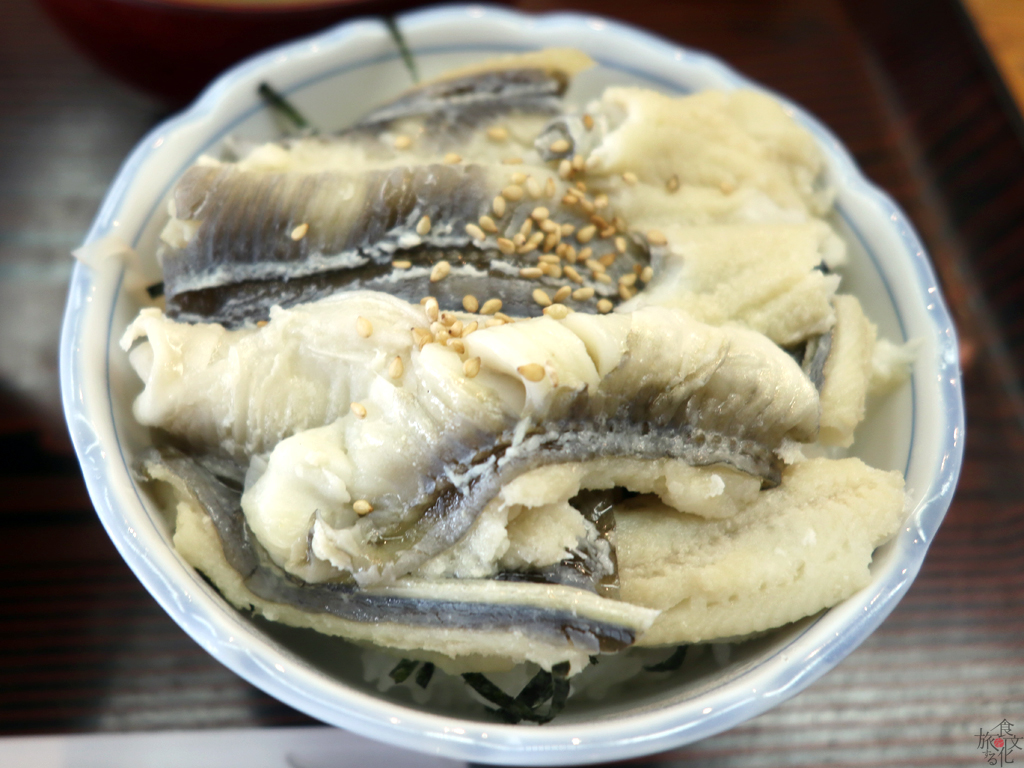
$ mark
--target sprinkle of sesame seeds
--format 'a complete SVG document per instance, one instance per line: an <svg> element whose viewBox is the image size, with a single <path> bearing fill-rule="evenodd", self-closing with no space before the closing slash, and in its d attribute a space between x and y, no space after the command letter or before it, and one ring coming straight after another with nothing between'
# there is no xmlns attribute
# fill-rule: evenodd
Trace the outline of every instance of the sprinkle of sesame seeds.
<svg viewBox="0 0 1024 768"><path fill-rule="evenodd" d="M433 341L433 337L429 330L417 327L412 329L413 339L418 349L422 349L427 344Z"/></svg>
<svg viewBox="0 0 1024 768"><path fill-rule="evenodd" d="M559 164L558 171L560 178L567 179L570 177L573 171L571 161L567 159L563 159Z"/></svg>
<svg viewBox="0 0 1024 768"><path fill-rule="evenodd" d="M667 245L667 240L664 234L660 230L651 229L646 234L648 242L652 245L659 246Z"/></svg>
<svg viewBox="0 0 1024 768"><path fill-rule="evenodd" d="M608 267L612 266L618 255L618 254L614 252L603 254L597 261L607 268Z"/></svg>
<svg viewBox="0 0 1024 768"><path fill-rule="evenodd" d="M670 193L678 190L680 185L678 175L673 174L666 183L666 188Z"/></svg>
<svg viewBox="0 0 1024 768"><path fill-rule="evenodd" d="M580 250L578 257L580 261L586 262L587 260L591 258L593 252L592 248L588 246Z"/></svg>
<svg viewBox="0 0 1024 768"><path fill-rule="evenodd" d="M563 304L554 304L543 309L543 314L544 314L556 320L564 319L569 313L570 309Z"/></svg>
<svg viewBox="0 0 1024 768"><path fill-rule="evenodd" d="M485 328L490 328L500 326L506 324L503 320L496 318L490 318L485 321Z"/></svg>
<svg viewBox="0 0 1024 768"><path fill-rule="evenodd" d="M602 229L608 227L608 223L603 217L598 214L595 214L590 217L590 222L595 225L598 229Z"/></svg>
<svg viewBox="0 0 1024 768"><path fill-rule="evenodd" d="M588 259L584 262L585 266L592 270L595 273L604 273L606 269L602 263L596 259Z"/></svg>
<svg viewBox="0 0 1024 768"><path fill-rule="evenodd" d="M619 277L618 281L619 285L632 286L636 283L637 277L635 273L628 273Z"/></svg>
<svg viewBox="0 0 1024 768"><path fill-rule="evenodd" d="M581 228L576 233L576 238L579 243L588 243L593 237L596 231L596 227L592 224Z"/></svg>
<svg viewBox="0 0 1024 768"><path fill-rule="evenodd" d="M499 126L495 126L488 129L486 133L489 139L496 142L505 142L508 138L508 132L506 128Z"/></svg>
<svg viewBox="0 0 1024 768"><path fill-rule="evenodd" d="M570 193L566 193L562 198L561 201L564 205L571 206L576 205L579 201L578 197Z"/></svg>
<svg viewBox="0 0 1024 768"><path fill-rule="evenodd" d="M594 273L594 279L599 282L607 284L613 283L611 276L604 272Z"/></svg>
<svg viewBox="0 0 1024 768"><path fill-rule="evenodd" d="M516 246L513 241L506 238L498 238L497 243L498 249L505 254L510 254L514 252Z"/></svg>
<svg viewBox="0 0 1024 768"><path fill-rule="evenodd" d="M603 298L597 302L597 309L601 314L605 314L611 312L613 305L611 301L607 299Z"/></svg>
<svg viewBox="0 0 1024 768"><path fill-rule="evenodd" d="M389 365L388 370L389 377L396 380L401 378L404 372L404 365L400 356L396 356Z"/></svg>
<svg viewBox="0 0 1024 768"><path fill-rule="evenodd" d="M625 238L621 236L615 238L614 242L617 252L621 254L625 253L627 249L627 242Z"/></svg>
<svg viewBox="0 0 1024 768"><path fill-rule="evenodd" d="M544 240L542 247L542 251L548 252L555 248L555 246L559 243L561 238L560 233L555 232L553 233L549 233Z"/></svg>
<svg viewBox="0 0 1024 768"><path fill-rule="evenodd" d="M357 318L356 325L357 333L364 338L369 338L373 332L373 327L371 322L364 317L360 316Z"/></svg>
<svg viewBox="0 0 1024 768"><path fill-rule="evenodd" d="M541 277L543 274L542 268L537 267L520 268L519 273L520 277L531 279L535 279Z"/></svg>
<svg viewBox="0 0 1024 768"><path fill-rule="evenodd" d="M539 226L541 230L549 234L559 230L560 233L560 226L550 218L545 218L544 220L540 221Z"/></svg>
<svg viewBox="0 0 1024 768"><path fill-rule="evenodd" d="M550 306L552 302L551 297L544 290L537 288L532 293L532 298L537 304L543 307Z"/></svg>
<svg viewBox="0 0 1024 768"><path fill-rule="evenodd" d="M483 240L486 236L482 229L475 224L469 223L465 225L465 232L475 240Z"/></svg>
<svg viewBox="0 0 1024 768"><path fill-rule="evenodd" d="M564 258L564 256L570 246L566 243L560 243L555 250L555 254L559 256L560 258Z"/></svg>
<svg viewBox="0 0 1024 768"><path fill-rule="evenodd" d="M466 312L476 313L479 308L479 303L475 296L468 294L462 298L462 305Z"/></svg>
<svg viewBox="0 0 1024 768"><path fill-rule="evenodd" d="M457 164L462 161L462 157L458 154L453 152L448 152L450 153L445 154L443 159L444 163L449 164Z"/></svg>
<svg viewBox="0 0 1024 768"><path fill-rule="evenodd" d="M576 269L570 266L566 266L563 271L567 277L575 283L580 284L584 282L583 277L578 273Z"/></svg>
<svg viewBox="0 0 1024 768"><path fill-rule="evenodd" d="M451 328L457 321L457 316L453 312L445 311L440 314L440 322L447 328Z"/></svg>
<svg viewBox="0 0 1024 768"><path fill-rule="evenodd" d="M527 178L527 174L520 172L515 172L509 177L512 183L520 185L524 184Z"/></svg>
<svg viewBox="0 0 1024 768"><path fill-rule="evenodd" d="M418 221L415 229L418 235L423 236L429 234L431 227L431 221L429 216L423 215L419 221Z"/></svg>
<svg viewBox="0 0 1024 768"><path fill-rule="evenodd" d="M494 298L485 301L480 310L480 313L484 315L492 315L499 311L502 307L502 300Z"/></svg>
<svg viewBox="0 0 1024 768"><path fill-rule="evenodd" d="M524 163L521 157L507 157L502 160L502 163L508 165L516 165Z"/></svg>
<svg viewBox="0 0 1024 768"><path fill-rule="evenodd" d="M428 297L427 298L423 305L428 318L433 321L437 321L439 317L439 305L435 297Z"/></svg>
<svg viewBox="0 0 1024 768"><path fill-rule="evenodd" d="M394 140L394 147L400 150L410 148L412 141L410 137L406 135L398 135Z"/></svg>
<svg viewBox="0 0 1024 768"><path fill-rule="evenodd" d="M537 243L532 242L532 238L531 240L526 242L517 248L517 253L521 255L530 253L535 250L537 250Z"/></svg>
<svg viewBox="0 0 1024 768"><path fill-rule="evenodd" d="M491 233L497 233L498 229L494 221L490 216L483 215L478 218L478 224L483 231Z"/></svg>
<svg viewBox="0 0 1024 768"><path fill-rule="evenodd" d="M622 174L622 178L626 184L631 186L636 184L638 182L638 178L636 174L632 172L628 171Z"/></svg>
<svg viewBox="0 0 1024 768"><path fill-rule="evenodd" d="M464 354L466 349L462 340L458 338L449 338L446 343L446 346L452 349L459 354Z"/></svg>
<svg viewBox="0 0 1024 768"><path fill-rule="evenodd" d="M463 336L464 330L463 324L460 320L456 320L450 328L450 332L453 336L458 338Z"/></svg>
<svg viewBox="0 0 1024 768"><path fill-rule="evenodd" d="M466 360L463 364L464 375L468 378L473 378L480 373L481 365L481 357L475 357Z"/></svg>
<svg viewBox="0 0 1024 768"><path fill-rule="evenodd" d="M512 241L516 247L522 246L526 241L526 237L521 231L513 236Z"/></svg>
<svg viewBox="0 0 1024 768"><path fill-rule="evenodd" d="M535 199L540 197L542 193L542 188L539 182L533 176L526 179L526 188L530 196Z"/></svg>
<svg viewBox="0 0 1024 768"><path fill-rule="evenodd" d="M539 245L544 239L545 235L542 231L538 231L532 233L527 241L527 243L535 245Z"/></svg>
<svg viewBox="0 0 1024 768"><path fill-rule="evenodd" d="M549 148L551 152L562 154L566 152L571 148L570 142L565 139L558 139L550 144Z"/></svg>
<svg viewBox="0 0 1024 768"><path fill-rule="evenodd" d="M572 292L572 298L577 301L586 301L590 299L594 296L594 289L591 287L586 287L582 288L578 288Z"/></svg>
<svg viewBox="0 0 1024 768"><path fill-rule="evenodd" d="M442 345L446 344L449 338L450 338L450 334L447 329L442 329L435 333L434 338L436 342Z"/></svg>
<svg viewBox="0 0 1024 768"><path fill-rule="evenodd" d="M528 218L521 223L520 232L524 237L529 237L532 233L534 224L532 219Z"/></svg>
<svg viewBox="0 0 1024 768"><path fill-rule="evenodd" d="M561 279L563 271L561 265L549 265L550 269L549 276L555 279Z"/></svg>
<svg viewBox="0 0 1024 768"><path fill-rule="evenodd" d="M594 200L594 204L596 209L602 209L608 207L609 203L609 197L603 193L596 196Z"/></svg>
<svg viewBox="0 0 1024 768"><path fill-rule="evenodd" d="M353 503L353 509L358 515L363 516L368 514L373 511L373 506L365 499L359 499Z"/></svg>
<svg viewBox="0 0 1024 768"><path fill-rule="evenodd" d="M628 300L632 298L635 294L636 290L628 285L620 284L618 287L618 292L620 296L623 300Z"/></svg>
<svg viewBox="0 0 1024 768"><path fill-rule="evenodd" d="M536 221L540 222L548 219L550 213L547 207L540 206L536 206L531 213L531 218Z"/></svg>
<svg viewBox="0 0 1024 768"><path fill-rule="evenodd" d="M577 259L577 254L576 250L573 246L569 245L564 253L563 258L571 264L576 263Z"/></svg>
<svg viewBox="0 0 1024 768"><path fill-rule="evenodd" d="M599 232L601 238L608 238L616 234L616 229L613 225L609 225Z"/></svg>
<svg viewBox="0 0 1024 768"><path fill-rule="evenodd" d="M265 320L261 320L257 321L256 326L261 328L267 326L269 321Z"/></svg>
<svg viewBox="0 0 1024 768"><path fill-rule="evenodd" d="M653 268L649 266L644 267L639 276L639 278L642 282L647 283L652 279L654 275Z"/></svg>
<svg viewBox="0 0 1024 768"><path fill-rule="evenodd" d="M560 260L558 256L554 254L544 254L539 257L538 261L542 263L554 264L558 264Z"/></svg>
<svg viewBox="0 0 1024 768"><path fill-rule="evenodd" d="M290 236L293 241L298 241L304 238L308 232L309 228L308 223L301 223L291 231Z"/></svg>
<svg viewBox="0 0 1024 768"><path fill-rule="evenodd" d="M503 217L506 211L506 201L504 197L500 195L497 195L492 202L492 209L495 215L499 218Z"/></svg>
<svg viewBox="0 0 1024 768"><path fill-rule="evenodd" d="M443 260L436 263L432 268L430 274L430 282L437 282L443 279L450 273L451 267L449 262Z"/></svg>
<svg viewBox="0 0 1024 768"><path fill-rule="evenodd" d="M506 323L510 323L514 322L512 318L506 314L500 311L495 313L495 317L501 320Z"/></svg>
<svg viewBox="0 0 1024 768"><path fill-rule="evenodd" d="M591 214L594 212L595 208L592 202L584 198L580 199L580 206L587 214Z"/></svg>
<svg viewBox="0 0 1024 768"><path fill-rule="evenodd" d="M572 166L574 170L579 171L583 171L585 167L585 158L580 154L576 154L572 159Z"/></svg>
<svg viewBox="0 0 1024 768"><path fill-rule="evenodd" d="M462 339L467 337L478 329L479 325L478 321L473 321L467 325L463 328L462 335Z"/></svg>
<svg viewBox="0 0 1024 768"><path fill-rule="evenodd" d="M563 237L567 237L571 235L575 232L575 225L568 223L563 223L560 227L560 232Z"/></svg>
<svg viewBox="0 0 1024 768"><path fill-rule="evenodd" d="M430 330L432 334L436 335L442 331L447 331L446 326L442 322L438 321L434 321L430 326Z"/></svg>
<svg viewBox="0 0 1024 768"><path fill-rule="evenodd" d="M552 299L554 303L559 303L563 302L571 296L572 290L570 286L566 285L559 288L554 295Z"/></svg>
<svg viewBox="0 0 1024 768"><path fill-rule="evenodd" d="M592 129L594 125L594 121L593 117L589 114L583 114L582 121L584 126L588 131Z"/></svg>
<svg viewBox="0 0 1024 768"><path fill-rule="evenodd" d="M520 375L527 380L533 382L539 382L544 378L545 370L542 365L535 363L530 363L518 367L517 370Z"/></svg>
<svg viewBox="0 0 1024 768"><path fill-rule="evenodd" d="M367 413L367 409L361 403L355 402L350 403L350 410L357 418L362 419L366 417Z"/></svg>
<svg viewBox="0 0 1024 768"><path fill-rule="evenodd" d="M549 176L545 182L544 189L544 196L549 198L553 197L556 193L556 187L554 179Z"/></svg>
<svg viewBox="0 0 1024 768"><path fill-rule="evenodd" d="M506 187L502 190L502 197L508 200L515 202L521 200L524 194L522 187L514 184Z"/></svg>
<svg viewBox="0 0 1024 768"><path fill-rule="evenodd" d="M537 267L541 270L543 275L551 275L555 265L545 262L539 262Z"/></svg>

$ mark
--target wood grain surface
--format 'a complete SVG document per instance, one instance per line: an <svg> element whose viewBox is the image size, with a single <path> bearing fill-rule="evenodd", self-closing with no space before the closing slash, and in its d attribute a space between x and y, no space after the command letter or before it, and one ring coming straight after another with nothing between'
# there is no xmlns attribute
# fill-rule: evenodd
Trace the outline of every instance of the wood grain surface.
<svg viewBox="0 0 1024 768"><path fill-rule="evenodd" d="M976 735L1006 718L1024 733L1024 256L1024 148L961 8L949 0L687 0L575 3L577 8L614 17L720 56L748 75L804 104L840 136L872 179L896 198L918 227L934 259L961 329L968 412L967 454L957 497L918 578L901 604L866 643L820 681L774 710L715 738L638 763L676 766L919 765L985 765ZM237 727L311 722L226 671L172 623L124 565L94 515L60 419L56 386L56 340L70 262L66 252L80 241L119 162L148 127L165 116L165 106L112 80L77 53L28 0L7 0L0 29L0 370L0 727L0 734ZM517 5L530 12L572 7L573 3L524 0Z"/></svg>

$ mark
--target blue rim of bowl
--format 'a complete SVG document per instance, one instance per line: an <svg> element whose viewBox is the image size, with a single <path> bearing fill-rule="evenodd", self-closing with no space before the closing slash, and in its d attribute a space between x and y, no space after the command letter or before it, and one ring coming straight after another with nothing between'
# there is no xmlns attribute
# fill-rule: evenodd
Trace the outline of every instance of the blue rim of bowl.
<svg viewBox="0 0 1024 768"><path fill-rule="evenodd" d="M791 662L777 655L701 696L700 703L688 699L654 710L591 723L551 724L540 729L465 721L415 710L346 688L346 701L340 703L333 688L344 684L326 680L268 647L254 666L251 649L223 646L218 629L232 609L221 602L185 594L187 607L146 555L129 542L110 486L125 481L126 466L111 466L82 402L82 314L94 276L80 263L73 271L60 345L61 386L66 418L91 498L101 520L124 559L167 612L204 648L242 677L286 703L317 718L382 741L400 741L405 746L458 759L543 765L622 759L672 748L717 734L763 712L806 688L854 649L881 623L908 589L951 502L963 455L964 417L956 332L926 252L908 219L891 198L868 181L836 137L804 109L739 74L714 57L679 46L627 25L590 15L560 13L535 16L485 6L448 6L403 14L398 20L411 41L420 29L472 19L512 25L521 31L571 27L609 35L642 48L646 57L708 71L729 87L755 88L779 98L818 139L844 192L858 197L891 223L912 265L919 289L934 297L926 309L937 346L937 365L946 441L929 486L910 518L916 525L899 533L894 541L905 569L872 595L863 591L845 601L843 607L863 609L831 639L811 648L806 629L784 649L799 658L800 672L794 675ZM252 77L296 56L307 55L311 45L332 50L370 29L378 35L382 23L365 19L346 22L313 36L268 50L235 66L212 83L188 110L152 129L125 161L107 194L86 240L87 244L107 235L156 139L203 119L227 94ZM680 91L680 85L642 68L602 62ZM756 671L757 688L739 697L736 686L748 683ZM865 248L887 288L892 292L872 247ZM858 237L864 239L849 216L843 215ZM830 625L828 612L813 624ZM292 668L284 675L282 662ZM492 52L502 46L487 44Z"/></svg>

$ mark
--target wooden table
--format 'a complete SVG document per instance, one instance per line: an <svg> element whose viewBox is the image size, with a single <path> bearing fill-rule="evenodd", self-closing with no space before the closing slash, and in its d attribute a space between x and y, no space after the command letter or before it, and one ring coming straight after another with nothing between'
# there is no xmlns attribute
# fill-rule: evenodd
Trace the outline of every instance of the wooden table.
<svg viewBox="0 0 1024 768"><path fill-rule="evenodd" d="M675 765L984 765L977 734L1006 718L1024 733L1024 346L1024 148L1019 121L962 8L950 0L695 0L687 2L605 0L574 5L643 26L676 41L717 54L745 73L805 105L840 136L872 179L895 197L915 222L933 256L961 330L969 415L966 459L957 498L910 593L875 634L825 678L780 707L726 733L648 762ZM75 52L28 0L7 0L0 29L0 425L0 722L0 734L25 734L303 724L311 721L235 677L206 654L163 613L116 554L92 511L59 414L56 384L56 342L72 247L79 243L118 164L139 137L168 111L163 104L117 83ZM542 11L574 4L523 0L523 10Z"/></svg>

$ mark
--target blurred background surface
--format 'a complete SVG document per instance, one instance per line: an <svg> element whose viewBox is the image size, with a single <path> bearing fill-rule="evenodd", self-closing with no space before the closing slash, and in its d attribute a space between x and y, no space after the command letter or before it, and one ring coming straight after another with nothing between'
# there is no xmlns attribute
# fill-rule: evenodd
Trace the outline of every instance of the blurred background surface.
<svg viewBox="0 0 1024 768"><path fill-rule="evenodd" d="M1024 6L1013 0L821 0L634 0L630 2L510 2L525 12L572 9L614 17L723 58L747 75L803 104L839 134L872 179L896 198L917 225L932 255L961 329L968 407L967 453L957 498L911 592L874 635L830 674L785 704L727 733L642 763L679 766L912 765L983 765L977 735L1006 719L1024 733L1024 276L1024 124L1012 94L1024 84ZM230 0L5 0L0 11L0 469L0 689L0 736L300 726L313 722L248 685L215 662L165 615L119 558L91 509L62 421L57 380L57 341L73 248L80 243L119 164L141 136L192 96L209 75L239 56L280 39L314 30L347 14L395 10L400 4L301 2L261 14Z"/></svg>

